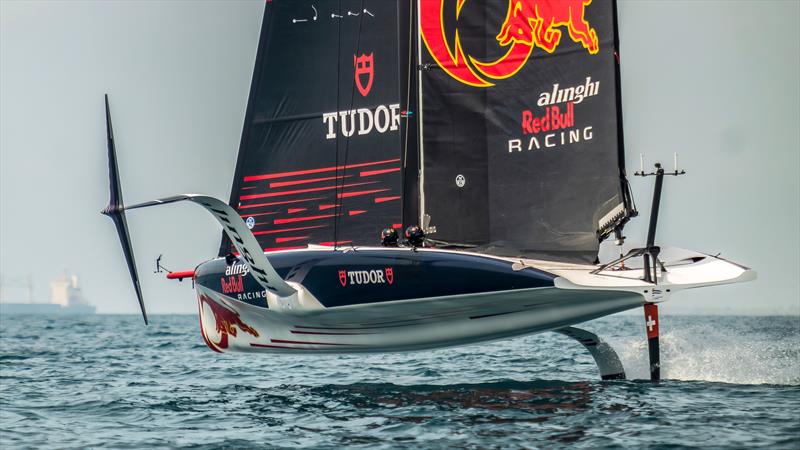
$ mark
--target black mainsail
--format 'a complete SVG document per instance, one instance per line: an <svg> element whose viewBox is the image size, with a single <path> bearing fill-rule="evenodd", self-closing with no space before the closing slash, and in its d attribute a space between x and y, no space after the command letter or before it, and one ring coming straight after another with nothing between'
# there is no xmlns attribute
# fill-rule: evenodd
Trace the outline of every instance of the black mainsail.
<svg viewBox="0 0 800 450"><path fill-rule="evenodd" d="M506 256L523 256L588 261L596 259L599 242L634 215L625 177L620 104L615 2L607 0L547 1L524 0L496 1L456 0L381 1L352 0L267 1L230 204L244 218L265 250L304 246L311 243L341 245L376 244L379 229L427 223L436 228L435 242ZM223 240L221 254L230 251L230 245Z"/></svg>
<svg viewBox="0 0 800 450"><path fill-rule="evenodd" d="M304 246L311 243L330 245L373 244L381 228L401 222L401 165L406 95L401 93L401 67L401 48L406 48L407 29L399 30L402 10L398 1L335 0L293 1L266 1L260 39L230 203L245 220L265 250ZM224 238L220 253L230 252L230 245Z"/></svg>
<svg viewBox="0 0 800 450"><path fill-rule="evenodd" d="M419 55L421 93L421 220L428 214L437 240L476 247L480 251L509 256L537 256L560 259L595 260L600 240L622 224L634 212L628 200L624 169L617 61L615 3L603 0L553 1L518 0L485 2L436 0L421 0L419 25L423 41Z"/></svg>

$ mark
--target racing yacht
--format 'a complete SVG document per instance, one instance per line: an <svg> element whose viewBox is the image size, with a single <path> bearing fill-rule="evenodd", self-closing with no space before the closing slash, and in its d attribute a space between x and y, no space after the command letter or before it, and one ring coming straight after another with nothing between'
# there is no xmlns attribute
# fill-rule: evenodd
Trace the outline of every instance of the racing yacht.
<svg viewBox="0 0 800 450"><path fill-rule="evenodd" d="M752 280L753 270L713 255L655 245L663 178L684 173L657 167L635 173L656 179L647 244L601 265L597 257L600 243L609 238L622 245L624 224L637 215L627 177L623 137L616 3L608 0L540 1L416 0L266 0L263 21L230 200L226 201L199 194L184 194L131 205L123 203L108 96L105 100L111 199L103 212L114 220L145 323L147 317L125 215L125 211L187 200L206 209L224 229L219 254L190 270L167 273L167 279L192 279L197 293L202 337L211 350L262 353L344 353L425 350L552 331L577 339L592 354L604 379L625 378L624 369L613 349L594 334L574 325L618 312L643 307L649 346L652 379L659 380L658 305L680 290Z"/></svg>

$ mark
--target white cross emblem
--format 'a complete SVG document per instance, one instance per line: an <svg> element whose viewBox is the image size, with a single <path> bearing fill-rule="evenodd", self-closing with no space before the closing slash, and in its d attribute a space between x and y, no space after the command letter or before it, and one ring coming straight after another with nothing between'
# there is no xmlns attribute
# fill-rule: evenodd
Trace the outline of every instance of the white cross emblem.
<svg viewBox="0 0 800 450"><path fill-rule="evenodd" d="M655 320L652 319L652 316L648 315L646 323L646 325L648 329L648 331L652 332L653 331L653 327L657 324Z"/></svg>

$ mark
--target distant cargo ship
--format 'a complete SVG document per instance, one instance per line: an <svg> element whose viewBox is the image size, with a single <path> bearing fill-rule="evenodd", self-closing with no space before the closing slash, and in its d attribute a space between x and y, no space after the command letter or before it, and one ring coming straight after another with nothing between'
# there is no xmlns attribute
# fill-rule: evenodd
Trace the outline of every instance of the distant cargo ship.
<svg viewBox="0 0 800 450"><path fill-rule="evenodd" d="M51 303L37 303L32 300L32 284L29 279L27 286L28 298L27 303L10 303L0 302L0 315L11 314L36 314L79 315L90 315L95 313L96 308L85 300L76 275L69 276L65 275L50 282L51 290Z"/></svg>

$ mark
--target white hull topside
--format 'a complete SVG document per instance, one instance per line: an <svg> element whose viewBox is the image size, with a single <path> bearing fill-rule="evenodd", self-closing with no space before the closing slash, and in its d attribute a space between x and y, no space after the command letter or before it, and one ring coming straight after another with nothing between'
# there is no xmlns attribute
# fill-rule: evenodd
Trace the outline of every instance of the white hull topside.
<svg viewBox="0 0 800 450"><path fill-rule="evenodd" d="M553 330L641 306L646 303L664 301L674 292L684 289L751 280L756 276L752 270L713 256L677 249L665 249L663 254L667 271L660 273L657 286L642 280L643 269L607 270L596 273L596 266L471 254L481 258L490 258L515 264L514 270L535 269L555 275L554 286L380 302L331 307L326 307L299 283L288 282L297 292L285 298L265 291L267 307L254 306L197 283L197 291L202 334L208 346L217 351L285 353L344 353L410 351L461 345ZM435 252L469 254L461 251L380 247L368 249L395 252ZM341 249L313 246L307 249L291 250L286 252L328 251L342 253ZM360 247L349 251L357 252L368 248Z"/></svg>

